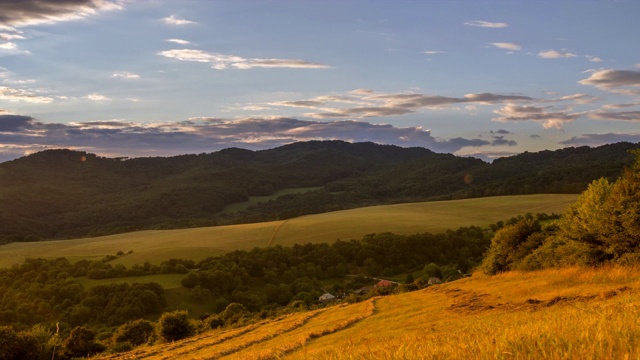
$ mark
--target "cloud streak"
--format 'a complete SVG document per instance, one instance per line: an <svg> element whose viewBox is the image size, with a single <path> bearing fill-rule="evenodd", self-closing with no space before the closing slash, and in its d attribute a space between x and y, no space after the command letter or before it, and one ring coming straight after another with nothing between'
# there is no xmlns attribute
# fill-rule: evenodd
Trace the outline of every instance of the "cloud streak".
<svg viewBox="0 0 640 360"><path fill-rule="evenodd" d="M589 78L578 81L579 84L593 86L601 90L627 95L640 95L640 71L636 70L624 70L604 69L602 70L592 71Z"/></svg>
<svg viewBox="0 0 640 360"><path fill-rule="evenodd" d="M498 48L511 51L517 51L521 50L521 46L517 44L513 43L501 42L495 42L490 44Z"/></svg>
<svg viewBox="0 0 640 360"><path fill-rule="evenodd" d="M43 96L39 96L31 92L25 90L12 88L4 86L0 86L0 100L5 100L13 102L24 102L38 104L47 104L53 102L54 98Z"/></svg>
<svg viewBox="0 0 640 360"><path fill-rule="evenodd" d="M566 58L570 58L577 57L577 55L573 53L567 51L547 50L546 51L542 51L538 53L538 57L545 59L553 59Z"/></svg>
<svg viewBox="0 0 640 360"><path fill-rule="evenodd" d="M179 18L172 14L172 15L162 19L162 20L165 24L177 26L192 25L197 23L193 21L181 18Z"/></svg>
<svg viewBox="0 0 640 360"><path fill-rule="evenodd" d="M472 20L474 21L469 21L464 23L464 25L475 27L492 28L504 28L509 26L509 24L500 22L492 22L481 20Z"/></svg>
<svg viewBox="0 0 640 360"><path fill-rule="evenodd" d="M471 147L504 145L503 136L494 136L493 141L460 138L444 139L434 137L431 132L420 127L397 127L387 124L374 124L361 121L345 120L329 122L311 121L280 117L245 118L241 119L195 118L180 122L138 123L120 120L89 121L66 124L44 123L28 116L0 114L0 145L0 159L7 157L9 153L37 151L47 148L63 147L84 150L110 156L163 156L214 151L230 147L239 147L256 150L269 148L299 141L339 139L354 142L372 141L377 143L425 147L437 152L453 153L463 148Z"/></svg>
<svg viewBox="0 0 640 360"><path fill-rule="evenodd" d="M531 121L540 122L544 128L562 128L563 124L575 121L582 114L559 112L550 112L546 111L546 108L533 106L521 106L513 104L508 104L500 109L493 111L500 116L491 120L498 122L506 122Z"/></svg>
<svg viewBox="0 0 640 360"><path fill-rule="evenodd" d="M111 10L122 9L122 1L110 0L4 0L0 0L0 28L16 30L12 28L47 23L53 23L65 21L75 20L97 14L98 12Z"/></svg>
<svg viewBox="0 0 640 360"><path fill-rule="evenodd" d="M298 59L275 59L245 58L238 56L206 52L201 50L189 49L171 49L173 50L161 51L158 55L182 61L209 63L213 69L222 70L230 68L241 69L264 68L286 68L309 69L325 69L330 67L328 65L320 64Z"/></svg>
<svg viewBox="0 0 640 360"><path fill-rule="evenodd" d="M317 111L305 113L306 117L317 119L357 118L396 116L414 113L422 109L441 109L460 104L468 105L472 104L483 105L499 104L505 102L534 101L531 97L520 95L504 95L488 93L468 94L461 97L448 97L436 95L427 95L411 93L385 94L366 89L359 89L350 92L347 96L322 96L311 99L268 103L269 106L285 107L306 108Z"/></svg>

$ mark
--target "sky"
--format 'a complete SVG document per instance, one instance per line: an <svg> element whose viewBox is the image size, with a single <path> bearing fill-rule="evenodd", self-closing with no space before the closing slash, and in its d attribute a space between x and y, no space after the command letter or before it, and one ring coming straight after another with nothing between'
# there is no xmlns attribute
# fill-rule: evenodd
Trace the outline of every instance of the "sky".
<svg viewBox="0 0 640 360"><path fill-rule="evenodd" d="M68 148L110 157L140 157L212 152L231 147L259 150L308 140L339 140L424 147L437 152L490 159L522 153L575 146L595 146L622 141L640 142L640 1L634 0L493 0L410 0L288 0L0 0L0 163L46 149Z"/></svg>

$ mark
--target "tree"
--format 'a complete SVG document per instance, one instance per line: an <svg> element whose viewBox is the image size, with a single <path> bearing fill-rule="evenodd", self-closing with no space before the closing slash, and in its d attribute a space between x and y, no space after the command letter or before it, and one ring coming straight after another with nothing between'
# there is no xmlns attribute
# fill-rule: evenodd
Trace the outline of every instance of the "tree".
<svg viewBox="0 0 640 360"><path fill-rule="evenodd" d="M154 326L152 322L143 319L139 319L124 324L119 327L113 335L113 341L116 343L121 343L128 342L134 346L139 346L147 342L154 332Z"/></svg>
<svg viewBox="0 0 640 360"><path fill-rule="evenodd" d="M518 221L514 224L508 225L503 228L496 233L491 241L491 245L482 263L481 267L486 274L492 275L512 269L512 265L522 260L528 253L522 250L532 248L531 244L527 240L539 242L539 237L529 239L531 235L541 232L541 227L539 222L531 217L526 217Z"/></svg>
<svg viewBox="0 0 640 360"><path fill-rule="evenodd" d="M104 347L100 344L94 342L95 335L93 331L83 326L73 328L69 336L65 341L63 345L65 354L70 357L87 357L102 351L104 351Z"/></svg>
<svg viewBox="0 0 640 360"><path fill-rule="evenodd" d="M189 320L187 310L178 310L173 312L163 313L158 322L157 327L158 334L160 338L167 342L183 339L193 335L195 333L195 329Z"/></svg>

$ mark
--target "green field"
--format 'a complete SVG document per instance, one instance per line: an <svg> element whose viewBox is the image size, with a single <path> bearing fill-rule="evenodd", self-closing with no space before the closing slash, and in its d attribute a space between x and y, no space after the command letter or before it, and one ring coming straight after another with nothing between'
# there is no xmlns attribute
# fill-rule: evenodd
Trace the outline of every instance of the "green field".
<svg viewBox="0 0 640 360"><path fill-rule="evenodd" d="M199 260L238 249L249 249L271 245L291 245L297 243L333 242L338 239L358 239L369 233L391 232L399 234L410 234L420 232L430 232L435 233L470 225L484 226L522 214L530 212L560 213L570 204L576 200L577 195L564 195L554 194L493 197L436 202L428 202L369 207L300 217L289 220L250 224L175 230L143 231L92 238L26 243L13 243L0 246L0 268L21 262L26 258L42 257L47 258L65 257L71 260L88 259L100 259L107 255L115 255L118 251L133 252L114 260L112 264L120 263L129 266L147 261L156 264L171 258L179 258Z"/></svg>

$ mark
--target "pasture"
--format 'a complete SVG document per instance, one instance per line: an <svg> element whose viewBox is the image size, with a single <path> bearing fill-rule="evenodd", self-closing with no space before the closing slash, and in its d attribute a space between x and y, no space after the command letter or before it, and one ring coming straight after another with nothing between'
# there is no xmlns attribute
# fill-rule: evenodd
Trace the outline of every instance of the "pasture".
<svg viewBox="0 0 640 360"><path fill-rule="evenodd" d="M173 258L191 259L197 261L238 249L243 250L272 245L288 246L298 243L332 242L336 240L358 239L367 234L386 232L405 234L424 232L436 233L464 226L484 226L522 214L530 212L560 213L576 200L577 195L555 194L479 198L436 202L410 203L368 207L299 217L288 220L249 224L173 230L142 231L91 238L24 243L13 243L0 246L0 268L23 262L25 258L50 258L65 257L71 260L88 259L100 259L108 255L115 255L118 251L133 252L110 262L129 266L147 261L154 264Z"/></svg>
<svg viewBox="0 0 640 360"><path fill-rule="evenodd" d="M597 268L579 268L551 269L524 273L512 272L490 277L481 274L413 292L376 298L350 305L344 304L313 311L293 314L232 329L212 330L181 341L140 347L128 353L98 356L97 359L202 359L206 358L237 359L325 359L333 360L356 359L631 359L640 357L638 322L640 316L639 269L635 267L606 266Z"/></svg>

